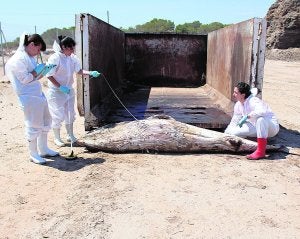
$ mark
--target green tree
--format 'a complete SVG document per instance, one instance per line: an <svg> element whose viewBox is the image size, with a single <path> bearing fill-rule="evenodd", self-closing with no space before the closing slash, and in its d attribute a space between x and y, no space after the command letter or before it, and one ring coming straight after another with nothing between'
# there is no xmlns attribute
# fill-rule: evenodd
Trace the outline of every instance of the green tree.
<svg viewBox="0 0 300 239"><path fill-rule="evenodd" d="M75 38L75 27L71 27L69 28L62 28L64 29L55 28L49 29L40 35L43 37L43 38L47 46L52 46L54 41L54 40L58 40L58 36L60 35L72 37L74 40Z"/></svg>
<svg viewBox="0 0 300 239"><path fill-rule="evenodd" d="M209 33L209 32L228 26L218 22L213 22L209 24L203 24L198 21L195 21L191 23L186 23L177 25L175 29L175 23L169 20L155 18L150 21L140 25L136 25L135 27L129 27L128 29L124 28L119 29L123 31L129 33L145 32L154 33L174 32L178 33L195 34L205 34ZM49 29L43 33L41 35L45 41L48 48L52 47L54 40L57 40L59 35L68 36L75 38L75 27L73 27L58 29L60 28L55 28ZM19 38L17 38L13 41L7 43L8 48L12 49L16 49L19 44Z"/></svg>
<svg viewBox="0 0 300 239"><path fill-rule="evenodd" d="M218 22L214 22L209 24L203 24L198 21L195 21L191 23L187 23L181 24L176 26L175 31L178 33L183 33L202 34L206 34L210 32L224 27L226 26L228 26Z"/></svg>
<svg viewBox="0 0 300 239"><path fill-rule="evenodd" d="M49 29L43 33L41 35L45 42L47 46L51 48L53 44L54 40L58 40L58 37L59 35L68 36L72 37L74 40L75 36L75 27L71 27L67 28L62 28L64 29L55 28ZM16 49L19 45L20 38L19 37L14 40L15 41L9 42L7 44L8 48L12 49Z"/></svg>
<svg viewBox="0 0 300 239"><path fill-rule="evenodd" d="M198 21L195 21L190 23L178 24L175 29L175 25L173 21L155 18L150 21L140 25L136 25L135 27L129 27L128 29L122 28L119 29L121 30L128 33L147 32L151 33L170 32L182 33L191 34L206 34L210 32L224 27L228 26L218 22L214 22L209 24L203 24Z"/></svg>
<svg viewBox="0 0 300 239"><path fill-rule="evenodd" d="M206 34L212 31L219 30L217 29L224 28L226 26L228 26L218 22L212 22L212 23L205 25L205 29L204 29L203 33L207 33Z"/></svg>
<svg viewBox="0 0 300 239"><path fill-rule="evenodd" d="M180 33L199 33L200 31L200 29L202 25L199 21L195 21L191 23L186 23L177 25L175 29L175 32Z"/></svg>
<svg viewBox="0 0 300 239"><path fill-rule="evenodd" d="M134 27L130 27L127 29L125 29L122 28L120 29L126 32L147 32L151 33L168 32L174 32L175 26L174 22L167 20L154 18L149 22L147 22L141 25L137 25L133 28Z"/></svg>

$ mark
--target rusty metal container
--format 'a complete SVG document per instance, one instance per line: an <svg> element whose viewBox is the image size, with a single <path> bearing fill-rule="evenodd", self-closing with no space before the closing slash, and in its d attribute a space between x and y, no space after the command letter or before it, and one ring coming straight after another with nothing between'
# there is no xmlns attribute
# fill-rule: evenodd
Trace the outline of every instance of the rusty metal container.
<svg viewBox="0 0 300 239"><path fill-rule="evenodd" d="M206 128L223 129L229 123L233 107L232 95L235 84L240 81L244 81L257 88L262 89L265 48L266 23L265 19L254 18L210 33L206 35L198 35L163 33L159 34L141 33L126 33L89 14L77 14L76 19L75 39L77 43L76 48L76 54L81 57L83 69L97 70L104 74L99 78L77 77L77 99L79 114L85 118L85 129L90 130L105 124L145 118L154 114L167 114L182 122Z"/></svg>

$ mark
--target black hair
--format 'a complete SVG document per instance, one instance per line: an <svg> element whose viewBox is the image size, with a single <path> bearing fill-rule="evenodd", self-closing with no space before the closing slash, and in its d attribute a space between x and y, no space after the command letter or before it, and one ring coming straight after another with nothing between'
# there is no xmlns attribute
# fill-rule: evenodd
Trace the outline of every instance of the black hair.
<svg viewBox="0 0 300 239"><path fill-rule="evenodd" d="M62 46L67 47L73 47L77 44L75 42L71 37L65 36L60 35L59 37L58 35L59 44L62 49Z"/></svg>
<svg viewBox="0 0 300 239"><path fill-rule="evenodd" d="M241 94L245 94L245 99L249 97L251 94L250 87L251 86L244 82L239 82L236 86L238 90Z"/></svg>
<svg viewBox="0 0 300 239"><path fill-rule="evenodd" d="M45 51L46 49L46 44L43 39L39 34L33 34L31 35L25 35L24 42L24 46L28 46L31 42L33 42L35 46L41 45L42 47L41 46L41 51Z"/></svg>

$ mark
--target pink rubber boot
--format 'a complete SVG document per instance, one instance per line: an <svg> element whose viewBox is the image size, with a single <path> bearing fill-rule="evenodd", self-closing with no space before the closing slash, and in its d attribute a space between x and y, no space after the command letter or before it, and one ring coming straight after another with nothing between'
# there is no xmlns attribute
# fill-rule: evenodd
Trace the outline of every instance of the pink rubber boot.
<svg viewBox="0 0 300 239"><path fill-rule="evenodd" d="M265 156L266 147L267 143L267 139L265 138L257 138L257 147L256 151L251 154L246 156L248 158L246 159L252 160L256 160L264 158Z"/></svg>

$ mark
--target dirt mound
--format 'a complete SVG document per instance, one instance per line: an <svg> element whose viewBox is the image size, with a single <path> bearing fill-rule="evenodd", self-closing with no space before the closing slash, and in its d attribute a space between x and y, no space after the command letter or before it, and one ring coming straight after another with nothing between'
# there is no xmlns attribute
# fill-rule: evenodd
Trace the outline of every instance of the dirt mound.
<svg viewBox="0 0 300 239"><path fill-rule="evenodd" d="M267 42L266 44L268 49L277 49L300 48L300 0L277 0L269 9L266 17L267 23Z"/></svg>
<svg viewBox="0 0 300 239"><path fill-rule="evenodd" d="M287 49L267 49L266 54L266 58L270 60L278 60L291 62L294 61L300 61L300 48L291 48Z"/></svg>

